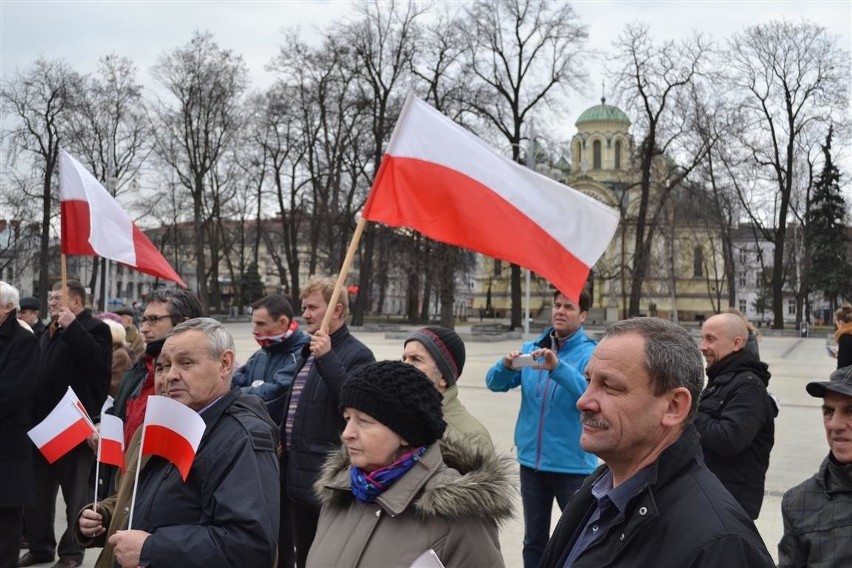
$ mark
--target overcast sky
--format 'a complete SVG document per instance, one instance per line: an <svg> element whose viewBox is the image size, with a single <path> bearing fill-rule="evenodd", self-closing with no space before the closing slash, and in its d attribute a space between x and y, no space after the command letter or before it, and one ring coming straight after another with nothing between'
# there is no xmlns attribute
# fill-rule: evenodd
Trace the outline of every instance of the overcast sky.
<svg viewBox="0 0 852 568"><path fill-rule="evenodd" d="M131 58L138 65L140 82L150 87L149 70L162 53L188 42L194 30L210 30L220 46L243 55L250 69L255 87L267 86L272 80L264 67L277 51L283 28L299 25L307 37L316 37L315 30L351 13L350 2L256 1L189 2L176 0L160 1L76 1L0 0L0 75L4 80L17 69L25 69L40 55L63 58L75 69L84 73L94 71L99 57L112 53ZM639 19L648 23L655 38L682 38L697 29L721 40L748 26L782 17L795 21L807 19L827 28L839 37L841 47L852 53L852 4L849 0L792 2L750 2L741 0L726 2L653 2L597 1L574 1L574 7L589 30L589 47L605 51L627 22ZM573 123L581 112L600 101L602 69L596 64L590 68L589 92L570 98L559 137L567 141L574 133Z"/></svg>

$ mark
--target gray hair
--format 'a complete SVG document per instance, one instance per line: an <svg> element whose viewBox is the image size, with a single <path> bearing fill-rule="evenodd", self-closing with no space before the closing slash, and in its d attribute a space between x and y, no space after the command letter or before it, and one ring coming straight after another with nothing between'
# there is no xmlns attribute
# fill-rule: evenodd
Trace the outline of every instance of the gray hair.
<svg viewBox="0 0 852 568"><path fill-rule="evenodd" d="M651 317L637 317L613 323L606 331L606 337L634 334L645 338L645 356L644 367L650 378L654 395L660 396L678 387L686 387L692 396L690 411L686 418L686 423L691 423L697 411L699 397L704 383L704 367L701 353L694 338L682 327L670 321Z"/></svg>
<svg viewBox="0 0 852 568"><path fill-rule="evenodd" d="M0 281L0 304L6 306L4 305L12 304L15 310L20 310L20 293L15 287L3 281Z"/></svg>
<svg viewBox="0 0 852 568"><path fill-rule="evenodd" d="M208 343L208 351L211 358L217 361L224 352L229 350L235 353L236 352L234 340L232 336L225 328L223 324L214 319L205 317L191 319L180 323L171 330L167 337L174 336L184 332L195 330L201 332L206 336Z"/></svg>

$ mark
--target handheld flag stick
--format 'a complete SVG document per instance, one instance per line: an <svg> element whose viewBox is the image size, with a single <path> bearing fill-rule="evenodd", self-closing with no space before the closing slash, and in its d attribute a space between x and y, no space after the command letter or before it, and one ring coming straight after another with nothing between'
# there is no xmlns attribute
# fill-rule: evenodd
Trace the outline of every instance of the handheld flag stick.
<svg viewBox="0 0 852 568"><path fill-rule="evenodd" d="M64 308L67 307L67 295L65 292L67 284L67 262L65 253L61 253L61 280L63 291L62 307Z"/></svg>
<svg viewBox="0 0 852 568"><path fill-rule="evenodd" d="M324 317L320 329L326 333L338 299L349 271L367 220L362 216L359 220L350 243L340 271Z"/></svg>
<svg viewBox="0 0 852 568"><path fill-rule="evenodd" d="M141 461L143 453L142 448L144 448L145 429L143 424L139 448L137 459L137 464L130 507L130 513L128 519L128 526L127 530L132 530L132 525L136 498L139 481L139 477L141 469Z"/></svg>

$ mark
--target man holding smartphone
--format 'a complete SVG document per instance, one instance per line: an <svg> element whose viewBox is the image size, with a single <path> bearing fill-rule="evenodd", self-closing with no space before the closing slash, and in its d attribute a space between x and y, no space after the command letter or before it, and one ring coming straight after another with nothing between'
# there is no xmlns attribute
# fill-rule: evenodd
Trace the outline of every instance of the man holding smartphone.
<svg viewBox="0 0 852 568"><path fill-rule="evenodd" d="M579 443L582 426L576 403L586 388L585 367L597 343L586 335L583 327L591 302L590 294L584 290L577 303L558 291L553 294L552 325L536 340L524 343L520 350L510 352L490 369L486 378L487 387L494 392L503 392L521 386L522 400L515 431L515 441L519 463L525 530L523 555L525 568L537 567L549 537L553 500L563 509L572 495L597 465L597 458L581 448Z"/></svg>

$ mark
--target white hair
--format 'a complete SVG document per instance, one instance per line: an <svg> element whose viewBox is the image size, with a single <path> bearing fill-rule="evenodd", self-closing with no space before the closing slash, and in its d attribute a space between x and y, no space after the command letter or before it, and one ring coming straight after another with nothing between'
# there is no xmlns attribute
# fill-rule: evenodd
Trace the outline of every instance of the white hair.
<svg viewBox="0 0 852 568"><path fill-rule="evenodd" d="M20 293L15 287L3 281L0 281L0 305L4 305L12 304L15 310L20 310Z"/></svg>

